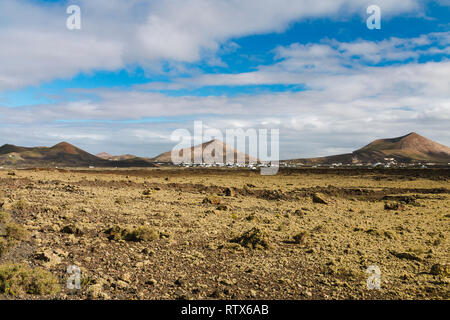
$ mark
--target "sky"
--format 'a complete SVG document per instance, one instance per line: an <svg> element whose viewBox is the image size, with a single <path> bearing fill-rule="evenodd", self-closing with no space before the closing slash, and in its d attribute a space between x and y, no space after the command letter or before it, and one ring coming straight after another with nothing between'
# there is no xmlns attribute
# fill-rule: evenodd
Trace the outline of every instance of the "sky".
<svg viewBox="0 0 450 320"><path fill-rule="evenodd" d="M450 0L431 1L407 0L175 0L83 0L74 1L38 0L1 0L0 8L0 142L26 146L50 146L62 141L67 141L91 153L132 154L151 157L172 149L177 143L170 139L173 130L187 129L193 132L194 121L202 121L205 128L230 129L278 129L280 134L280 159L286 159L328 155L351 152L376 139L401 136L413 131L445 145L450 146ZM381 10L381 29L369 29L366 22L370 15L366 8L376 4ZM66 22L71 15L65 11L72 4L80 7L80 29L68 30Z"/></svg>

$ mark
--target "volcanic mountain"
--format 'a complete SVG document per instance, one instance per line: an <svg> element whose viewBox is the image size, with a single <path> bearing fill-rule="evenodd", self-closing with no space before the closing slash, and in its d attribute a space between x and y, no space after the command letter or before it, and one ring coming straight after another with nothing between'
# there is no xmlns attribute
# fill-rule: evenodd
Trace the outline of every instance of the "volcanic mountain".
<svg viewBox="0 0 450 320"><path fill-rule="evenodd" d="M221 141L216 139L192 147L178 150L175 151L175 155L177 155L180 162L188 163L189 162L195 163L199 162L208 164L221 163L239 163L257 162L258 159L241 152L227 145ZM172 152L168 151L157 156L153 160L157 162L170 163L172 162ZM197 152L202 155L201 157L201 161L194 161L194 156Z"/></svg>
<svg viewBox="0 0 450 320"><path fill-rule="evenodd" d="M381 139L376 140L360 149L348 154L336 155L333 156L293 160L309 164L314 164L349 163L354 163L383 162L387 158L394 158L396 161L404 163L419 162L425 162L450 163L450 148L446 146L428 139L414 132L397 138Z"/></svg>
<svg viewBox="0 0 450 320"><path fill-rule="evenodd" d="M131 167L154 166L154 164L146 160L138 158L121 161L110 161L97 157L66 142L62 142L50 147L23 147L6 144L0 147L0 165L12 166L39 167L48 167L52 166L69 167L84 167L89 166L110 167L114 166L121 167Z"/></svg>

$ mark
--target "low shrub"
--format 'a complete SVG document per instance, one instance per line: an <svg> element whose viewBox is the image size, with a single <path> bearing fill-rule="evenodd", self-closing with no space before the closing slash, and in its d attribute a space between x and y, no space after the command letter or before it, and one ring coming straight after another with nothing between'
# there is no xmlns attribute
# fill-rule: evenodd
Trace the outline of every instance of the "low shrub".
<svg viewBox="0 0 450 320"><path fill-rule="evenodd" d="M29 235L28 231L22 226L13 222L10 222L5 225L4 230L4 237L10 242L27 240L27 239Z"/></svg>
<svg viewBox="0 0 450 320"><path fill-rule="evenodd" d="M241 246L246 247L252 249L265 249L269 248L269 238L266 232L256 227L254 227L241 235L231 240L231 242L240 244Z"/></svg>
<svg viewBox="0 0 450 320"><path fill-rule="evenodd" d="M144 241L152 241L157 239L161 236L159 232L153 228L145 226L141 226L131 230L120 226L114 226L105 231L105 233L108 234L108 239L117 241L121 240L137 242Z"/></svg>
<svg viewBox="0 0 450 320"><path fill-rule="evenodd" d="M7 212L0 212L0 223L6 223L10 221L11 217L11 215Z"/></svg>
<svg viewBox="0 0 450 320"><path fill-rule="evenodd" d="M133 241L137 242L144 241L151 241L155 240L159 238L159 232L154 229L150 227L144 226L142 226L130 231L129 230L125 236L125 240L128 241Z"/></svg>
<svg viewBox="0 0 450 320"><path fill-rule="evenodd" d="M57 278L47 271L39 268L34 268L34 269L22 264L6 264L0 266L0 293L13 296L26 294L41 295L48 295L58 293L61 288Z"/></svg>

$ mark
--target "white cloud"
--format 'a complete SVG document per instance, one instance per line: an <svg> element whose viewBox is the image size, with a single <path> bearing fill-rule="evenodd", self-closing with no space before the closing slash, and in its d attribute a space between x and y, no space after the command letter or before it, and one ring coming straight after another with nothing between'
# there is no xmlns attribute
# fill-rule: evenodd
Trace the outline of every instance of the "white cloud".
<svg viewBox="0 0 450 320"><path fill-rule="evenodd" d="M22 108L1 108L3 126L11 124L28 130L14 130L14 137L5 132L4 139L18 139L23 135L29 135L30 130L45 131L48 126L52 128L45 134L35 136L50 139L48 132L58 132L59 137L72 136L71 142L85 144L89 141L100 146L131 143L130 148L136 143L159 143L170 150L172 143L168 140L172 130L179 128L191 128L194 119L203 120L207 126L223 129L240 127L265 128L279 128L282 141L281 157L325 155L327 150L332 151L335 146L351 151L376 138L403 135L413 130L447 145L450 141L448 125L450 117L449 84L450 62L430 63L365 68L356 73L340 74L323 74L311 78L307 84L311 89L306 91L224 97L170 97L157 93L134 91L119 92L111 90L96 91L100 100ZM155 117L175 117L174 121L167 120L163 123L153 122L146 123L122 121L127 119L136 120ZM69 120L93 120L99 120L95 123L73 122ZM107 138L100 142L90 136L94 134ZM63 119L70 121L53 126L54 121ZM187 116L193 120L176 120L180 116ZM113 120L119 122L111 123L102 120ZM83 134L83 139L75 136ZM124 147L123 151L132 152Z"/></svg>
<svg viewBox="0 0 450 320"><path fill-rule="evenodd" d="M82 13L82 31L67 31L65 22L68 16L62 3L56 3L39 6L34 2L23 0L1 0L0 5L0 90L14 89L30 85L35 85L58 78L70 78L81 72L88 72L98 70L116 70L135 63L151 68L157 68L161 60L170 61L177 67L183 62L193 62L205 58L216 65L221 63L213 54L223 46L227 46L230 39L248 35L284 31L292 22L311 17L329 17L335 19L357 13L364 14L364 9L372 1L350 0L325 0L321 1L301 0L223 0L219 1L197 0L156 0L152 1L136 0L79 0ZM383 0L377 2L383 9L384 17L411 12L420 13L419 0L401 0L393 1Z"/></svg>
<svg viewBox="0 0 450 320"><path fill-rule="evenodd" d="M295 43L285 47L279 47L275 49L276 57L280 62L267 66L261 66L257 71L237 74L210 74L202 75L192 78L185 78L175 79L171 86L186 87L194 87L228 85L230 86L251 85L286 84L301 84L305 83L309 86L315 86L327 80L331 75L348 77L354 75L359 77L365 74L372 74L368 65L376 66L383 62L392 64L399 63L417 62L419 57L426 55L449 55L446 45L450 40L450 32L424 34L417 38L396 38L375 42L360 40L348 43L331 40L325 40L320 43L301 44ZM442 88L447 82L434 83ZM409 69L399 69L405 72ZM334 81L339 79L335 77ZM356 81L353 85L357 85Z"/></svg>
<svg viewBox="0 0 450 320"><path fill-rule="evenodd" d="M448 54L449 32L430 34L411 39L390 39L375 43L361 40L349 43L325 40L317 44L294 44L276 49L276 61L272 65L260 66L256 71L238 74L200 75L174 81L169 84L155 83L138 86L132 90L102 89L86 90L98 98L57 104L10 108L0 107L0 137L7 143L50 145L65 139L92 152L131 153L147 156L171 149L174 144L168 140L173 129L192 128L192 119L202 119L207 126L221 129L238 127L279 128L282 142L280 151L283 158L322 155L353 150L376 138L401 135L413 130L445 144L450 144L448 125L450 117L450 62L444 59L440 62L418 63L418 58L424 55ZM65 11L58 6L49 6L44 10L22 1L3 0L0 7L0 89L17 88L57 78L69 78L81 72L119 69L128 64L138 63L150 68L157 67L159 61L168 59L179 65L207 57L213 61L215 52L232 38L250 34L284 30L293 21L307 17L337 16L345 9L350 13L357 12L367 4L363 1L236 1L130 1L108 0L82 1L83 28L80 33L65 30ZM196 97L192 96L173 97L144 90L175 89L222 85L257 85L262 84L303 84L308 90L299 92L267 93L256 95ZM381 1L383 12L394 14L418 10L417 1ZM173 119L162 122L128 122L124 120L166 117ZM14 19L4 13L6 9Z"/></svg>

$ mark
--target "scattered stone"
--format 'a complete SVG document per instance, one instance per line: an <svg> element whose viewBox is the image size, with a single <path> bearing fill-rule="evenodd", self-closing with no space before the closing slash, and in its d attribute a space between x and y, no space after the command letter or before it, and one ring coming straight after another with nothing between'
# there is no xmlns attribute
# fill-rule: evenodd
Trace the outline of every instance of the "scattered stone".
<svg viewBox="0 0 450 320"><path fill-rule="evenodd" d="M59 264L62 262L62 259L50 249L44 249L44 250L37 252L34 256L35 259L43 262L44 266L48 267L49 268Z"/></svg>
<svg viewBox="0 0 450 320"><path fill-rule="evenodd" d="M190 299L188 295L182 291L181 290L177 290L176 292L175 290L175 299L178 300L188 300Z"/></svg>
<svg viewBox="0 0 450 320"><path fill-rule="evenodd" d="M92 209L84 207L84 208L81 209L81 212L88 214L91 214L92 213Z"/></svg>
<svg viewBox="0 0 450 320"><path fill-rule="evenodd" d="M116 280L115 287L118 289L123 290L129 288L130 285L126 282L122 280L118 280L117 282Z"/></svg>
<svg viewBox="0 0 450 320"><path fill-rule="evenodd" d="M402 259L417 261L422 261L422 259L411 253L405 252L399 252L391 251L390 253L396 257Z"/></svg>
<svg viewBox="0 0 450 320"><path fill-rule="evenodd" d="M404 207L404 205L400 203L396 202L386 202L384 205L384 209L387 210L402 210Z"/></svg>
<svg viewBox="0 0 450 320"><path fill-rule="evenodd" d="M393 233L389 231L385 231L384 234L385 237L389 239L394 239L395 237Z"/></svg>
<svg viewBox="0 0 450 320"><path fill-rule="evenodd" d="M131 277L130 273L125 273L121 276L121 280L126 281L124 282L130 283L131 281Z"/></svg>
<svg viewBox="0 0 450 320"><path fill-rule="evenodd" d="M376 236L380 236L381 235L379 231L375 229L367 229L365 232L368 234Z"/></svg>
<svg viewBox="0 0 450 320"><path fill-rule="evenodd" d="M303 216L306 214L305 212L299 209L295 210L294 214L293 212L294 215L302 217Z"/></svg>
<svg viewBox="0 0 450 320"><path fill-rule="evenodd" d="M151 195L152 191L151 189L147 189L143 191L142 194L146 196L147 196Z"/></svg>
<svg viewBox="0 0 450 320"><path fill-rule="evenodd" d="M71 234L79 236L83 235L83 234L82 230L77 227L73 225L65 225L61 230L62 233Z"/></svg>
<svg viewBox="0 0 450 320"><path fill-rule="evenodd" d="M382 200L389 200L393 201L394 200L402 203L416 205L418 204L416 202L417 196L397 196L385 195Z"/></svg>
<svg viewBox="0 0 450 320"><path fill-rule="evenodd" d="M450 275L450 265L442 264L439 263L435 264L431 267L430 274L438 276L442 276L447 277Z"/></svg>
<svg viewBox="0 0 450 320"><path fill-rule="evenodd" d="M147 248L145 248L140 252L146 255L153 256L155 252L154 251Z"/></svg>
<svg viewBox="0 0 450 320"><path fill-rule="evenodd" d="M124 198L120 197L116 198L114 202L116 203L114 204L122 205L126 203L126 200Z"/></svg>
<svg viewBox="0 0 450 320"><path fill-rule="evenodd" d="M154 286L158 283L157 282L155 279L152 278L148 280L144 283L148 285Z"/></svg>
<svg viewBox="0 0 450 320"><path fill-rule="evenodd" d="M100 284L96 284L89 286L86 292L88 299L101 300L106 300L110 299L109 295L103 291L103 287L102 284L98 283Z"/></svg>
<svg viewBox="0 0 450 320"><path fill-rule="evenodd" d="M217 196L208 196L204 198L202 202L204 204L208 204L219 205L221 203L221 199Z"/></svg>
<svg viewBox="0 0 450 320"><path fill-rule="evenodd" d="M174 284L177 286L182 287L184 285L184 281L183 280L179 278L180 279L175 280Z"/></svg>
<svg viewBox="0 0 450 320"><path fill-rule="evenodd" d="M227 187L224 191L225 196L231 197L235 197L236 194L234 189L233 188L229 188Z"/></svg>
<svg viewBox="0 0 450 320"><path fill-rule="evenodd" d="M220 283L224 285L231 286L233 285L233 282L231 280L227 279L220 279L219 282Z"/></svg>
<svg viewBox="0 0 450 320"><path fill-rule="evenodd" d="M215 243L211 242L209 242L206 246L207 249L212 250L217 250L218 248L218 247Z"/></svg>
<svg viewBox="0 0 450 320"><path fill-rule="evenodd" d="M293 236L294 243L299 244L304 244L306 240L306 232L301 232Z"/></svg>
<svg viewBox="0 0 450 320"><path fill-rule="evenodd" d="M312 197L312 199L314 203L323 204L328 204L328 203L325 199L323 195L319 193L314 193Z"/></svg>
<svg viewBox="0 0 450 320"><path fill-rule="evenodd" d="M255 220L256 217L254 213L249 214L245 219L248 221L252 221Z"/></svg>

